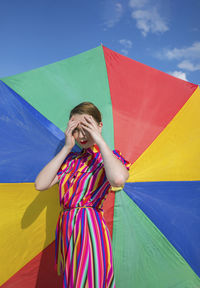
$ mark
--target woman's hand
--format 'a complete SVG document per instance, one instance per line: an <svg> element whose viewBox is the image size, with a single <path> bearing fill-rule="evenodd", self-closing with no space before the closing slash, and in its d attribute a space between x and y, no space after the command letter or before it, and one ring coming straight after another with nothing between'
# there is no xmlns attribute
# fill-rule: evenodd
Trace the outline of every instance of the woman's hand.
<svg viewBox="0 0 200 288"><path fill-rule="evenodd" d="M94 142L98 145L102 142L103 139L100 131L98 125L91 115L88 115L84 116L84 118L86 120L81 121L82 128L88 132L91 136Z"/></svg>
<svg viewBox="0 0 200 288"><path fill-rule="evenodd" d="M78 120L74 120L74 117L72 116L67 125L67 127L65 131L65 146L71 150L75 144L75 139L73 135L73 131L77 126L79 123L79 121Z"/></svg>

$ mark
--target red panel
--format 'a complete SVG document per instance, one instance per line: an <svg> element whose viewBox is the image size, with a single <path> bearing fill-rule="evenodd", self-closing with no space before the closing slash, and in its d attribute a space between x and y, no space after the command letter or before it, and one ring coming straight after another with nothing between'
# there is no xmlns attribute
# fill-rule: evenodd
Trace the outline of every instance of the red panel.
<svg viewBox="0 0 200 288"><path fill-rule="evenodd" d="M106 224L110 233L111 238L112 240L113 224L113 220L115 197L115 193L114 191L110 191L107 196L103 203L104 217Z"/></svg>
<svg viewBox="0 0 200 288"><path fill-rule="evenodd" d="M148 147L168 124L187 101L198 86L183 80L177 78L141 63L119 54L105 47L103 47L108 76L113 111L114 129L114 138L115 148L119 149L127 160L133 163Z"/></svg>
<svg viewBox="0 0 200 288"><path fill-rule="evenodd" d="M50 288L62 288L62 276L58 276L54 268L55 243L55 241L51 244L22 268L6 282L0 287L5 288L20 288L24 287L31 288L43 288L47 287Z"/></svg>

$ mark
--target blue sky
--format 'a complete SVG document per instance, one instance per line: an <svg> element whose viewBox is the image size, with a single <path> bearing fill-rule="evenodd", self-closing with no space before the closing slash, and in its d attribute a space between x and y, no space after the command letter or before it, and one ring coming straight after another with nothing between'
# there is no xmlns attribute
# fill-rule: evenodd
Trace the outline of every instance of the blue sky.
<svg viewBox="0 0 200 288"><path fill-rule="evenodd" d="M0 77L5 77L40 67L67 58L96 47L101 44L113 50L140 62L195 84L200 84L200 0L125 0L121 1L107 0L56 0L8 0L0 2L0 35L1 39L0 52Z"/></svg>

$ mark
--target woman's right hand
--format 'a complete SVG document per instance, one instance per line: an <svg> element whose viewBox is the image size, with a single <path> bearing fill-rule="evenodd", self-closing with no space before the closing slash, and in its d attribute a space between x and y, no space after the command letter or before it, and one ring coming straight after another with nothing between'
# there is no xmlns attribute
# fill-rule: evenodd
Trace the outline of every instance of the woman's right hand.
<svg viewBox="0 0 200 288"><path fill-rule="evenodd" d="M65 131L65 146L69 148L71 150L75 144L75 139L73 135L73 130L76 128L79 123L79 121L78 120L74 120L73 116L72 116L67 125L67 127Z"/></svg>

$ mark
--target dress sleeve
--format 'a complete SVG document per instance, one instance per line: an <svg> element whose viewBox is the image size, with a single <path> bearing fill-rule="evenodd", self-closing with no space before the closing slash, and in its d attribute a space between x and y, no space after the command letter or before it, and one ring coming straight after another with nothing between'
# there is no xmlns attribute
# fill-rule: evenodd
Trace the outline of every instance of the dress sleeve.
<svg viewBox="0 0 200 288"><path fill-rule="evenodd" d="M113 150L112 151L116 158L119 159L126 168L128 170L130 169L131 163L123 157L121 152L119 150L115 149ZM124 185L120 187L115 187L110 185L110 191L118 191L123 189Z"/></svg>
<svg viewBox="0 0 200 288"><path fill-rule="evenodd" d="M66 172L68 170L70 161L72 154L72 152L70 152L64 160L59 169L57 172L58 178L59 181L64 172Z"/></svg>
<svg viewBox="0 0 200 288"><path fill-rule="evenodd" d="M117 158L122 162L127 169L128 171L130 169L131 163L123 157L120 151L116 149L115 149L112 151Z"/></svg>

